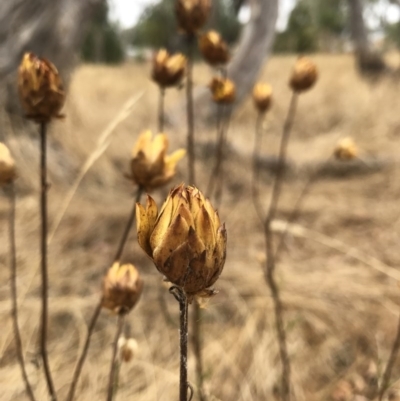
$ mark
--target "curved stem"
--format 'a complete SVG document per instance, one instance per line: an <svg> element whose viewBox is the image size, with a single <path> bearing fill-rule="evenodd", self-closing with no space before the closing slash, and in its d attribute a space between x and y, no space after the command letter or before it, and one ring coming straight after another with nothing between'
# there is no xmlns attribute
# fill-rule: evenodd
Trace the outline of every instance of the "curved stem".
<svg viewBox="0 0 400 401"><path fill-rule="evenodd" d="M86 358L90 343L93 332L97 321L101 311L102 305L101 300L96 307L92 317L90 321L87 334L83 348L74 371L72 382L67 397L67 401L73 401L76 389L83 366Z"/></svg>
<svg viewBox="0 0 400 401"><path fill-rule="evenodd" d="M187 114L187 141L188 163L188 185L195 185L195 155L194 122L193 95L193 56L195 40L195 36L191 34L187 36L187 43L188 47L187 52L187 66L186 71L187 77L186 82Z"/></svg>
<svg viewBox="0 0 400 401"><path fill-rule="evenodd" d="M269 209L264 224L264 231L266 243L266 266L265 277L273 298L276 328L279 346L279 350L282 367L281 386L282 401L290 401L291 366L287 348L286 335L283 319L283 306L280 296L280 292L275 279L275 253L273 243L273 234L271 228L271 224L275 217L280 196L283 178L284 165L286 159L287 147L289 142L291 129L292 128L297 104L297 94L293 92L288 113L284 125L281 140L279 155L277 172L273 186Z"/></svg>
<svg viewBox="0 0 400 401"><path fill-rule="evenodd" d="M255 135L253 153L252 157L253 171L251 188L252 192L253 203L257 214L260 220L263 221L264 219L264 215L260 200L259 189L259 177L260 173L259 162L259 155L261 147L262 141L262 127L263 113L259 112L257 116L255 128Z"/></svg>
<svg viewBox="0 0 400 401"><path fill-rule="evenodd" d="M161 87L160 86L159 94L159 98L158 117L158 131L159 133L163 133L164 131L164 115L165 117L164 111L165 91L165 89Z"/></svg>
<svg viewBox="0 0 400 401"><path fill-rule="evenodd" d="M120 261L127 240L129 236L129 234L136 217L136 203L140 201L141 196L143 192L143 188L142 187L138 187L135 200L132 208L131 213L124 231L114 259L115 262Z"/></svg>
<svg viewBox="0 0 400 401"><path fill-rule="evenodd" d="M114 338L112 354L111 365L110 369L107 396L107 401L112 401L115 391L116 384L117 380L117 366L118 362L117 359L118 345L118 341L123 331L124 324L125 320L125 314L123 314L118 316L117 328L116 333Z"/></svg>
<svg viewBox="0 0 400 401"><path fill-rule="evenodd" d="M55 388L53 382L48 358L47 345L48 315L48 277L47 254L47 231L48 227L47 216L47 191L48 187L47 180L47 154L46 150L47 123L43 122L40 125L40 144L41 142L40 163L41 191L40 201L41 223L41 267L42 289L41 297L42 299L42 306L40 332L40 351L43 362L43 366L48 390L51 400L56 401L57 399Z"/></svg>
<svg viewBox="0 0 400 401"><path fill-rule="evenodd" d="M12 310L11 312L12 316L14 336L17 356L21 371L22 376L25 386L26 391L31 401L36 401L27 373L24 359L22 341L18 321L17 284L17 268L16 251L15 228L16 197L14 183L10 183L9 186L10 211L9 220L9 235L10 257L10 275L11 273L10 282L11 292Z"/></svg>

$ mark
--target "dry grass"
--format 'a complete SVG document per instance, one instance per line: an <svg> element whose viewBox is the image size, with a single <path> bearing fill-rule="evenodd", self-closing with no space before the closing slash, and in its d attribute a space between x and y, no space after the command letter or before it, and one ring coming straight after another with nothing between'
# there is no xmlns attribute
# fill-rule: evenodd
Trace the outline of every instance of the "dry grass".
<svg viewBox="0 0 400 401"><path fill-rule="evenodd" d="M399 82L389 77L374 83L363 81L357 76L351 56L316 56L321 78L314 91L302 96L288 155L296 167L285 182L279 218L286 219L306 179L306 167L325 160L339 137L353 136L368 157L385 160L380 170L364 168L361 174L327 176L316 185L305 204L299 223L309 229L304 236L290 235L279 261L277 274L286 308L286 319L295 390L298 401L326 400L333 396L336 401L347 400L345 380L351 381L359 394L367 394L374 364L379 368L385 363L395 334L400 300L396 277L399 273L400 181L398 154L400 147ZM95 147L99 135L131 96L144 90L145 94L127 119L118 126L109 147L82 181L50 246L50 305L51 319L49 352L57 387L65 398L77 354L85 335L85 325L95 305L102 273L111 261L131 205L134 188L122 176L128 169L130 149L142 129L156 127L157 90L148 80L148 65L126 65L118 68L83 66L76 71L73 78L64 122L54 124L52 131L50 213L54 218L81 166ZM213 400L252 401L270 399L280 372L270 295L263 281L260 265L263 259L264 239L249 196L252 140L255 115L250 100L236 112L229 135L232 145L221 215L227 225L229 240L228 258L224 272L218 283L219 295L210 300L204 317L206 382ZM125 257L141 269L146 282L143 298L130 317L132 333L140 345L139 356L130 364L122 367L118 399L153 400L176 400L178 377L178 345L177 328L167 323L160 311L159 299L161 278L139 248L133 233ZM38 279L28 288L38 264L37 139L13 135L9 128L6 139L20 166L19 188L23 194L18 201L17 231L20 295L27 293L21 308L21 323L29 369L40 400L45 399L44 382L38 378L37 355ZM0 316L3 322L0 334L0 383L3 400L24 400L23 387L12 344L6 249L6 228L7 202L0 198L0 267ZM79 390L79 399L102 399L108 369L115 318L103 312L93 340ZM294 57L279 57L270 61L262 76L274 86L275 102L266 124L264 155L275 155L290 95L287 81ZM206 185L211 164L205 147L198 145L198 167L202 183ZM172 148L185 144L185 124L183 120L181 125L170 131ZM197 136L199 143L205 144L215 137L215 129L200 127ZM196 85L207 85L209 78L208 67L196 66ZM173 298L164 290L163 302L176 320L178 306ZM266 204L272 176L267 170L262 176ZM166 95L171 108L183 94L173 91ZM177 182L185 178L186 163L183 163ZM189 377L194 378L194 363L191 359ZM395 370L395 379L400 378L399 363ZM161 201L167 190L155 197Z"/></svg>

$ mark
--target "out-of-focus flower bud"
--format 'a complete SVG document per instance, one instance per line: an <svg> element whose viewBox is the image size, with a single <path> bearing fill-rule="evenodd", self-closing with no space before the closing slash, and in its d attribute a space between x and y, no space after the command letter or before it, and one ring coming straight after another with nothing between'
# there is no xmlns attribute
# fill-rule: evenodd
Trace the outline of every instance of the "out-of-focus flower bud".
<svg viewBox="0 0 400 401"><path fill-rule="evenodd" d="M160 49L155 55L153 59L152 78L160 87L165 88L179 85L184 75L186 64L186 57L179 53L174 55L170 55L165 49Z"/></svg>
<svg viewBox="0 0 400 401"><path fill-rule="evenodd" d="M22 106L28 118L35 120L37 122L48 122L53 118L61 118L60 111L64 104L65 100L65 94L61 78L55 66L50 61L38 57L32 53L25 53L20 64L18 72L18 90Z"/></svg>
<svg viewBox="0 0 400 401"><path fill-rule="evenodd" d="M103 278L102 295L102 306L118 314L126 314L135 306L139 299L143 289L143 281L140 276L138 270L133 265L129 264L120 265L120 262L115 262Z"/></svg>
<svg viewBox="0 0 400 401"><path fill-rule="evenodd" d="M206 22L209 16L211 9L211 0L176 0L176 13L178 24L179 29L188 34L193 34L197 32Z"/></svg>
<svg viewBox="0 0 400 401"><path fill-rule="evenodd" d="M336 146L334 150L334 155L336 159L343 161L347 161L355 159L358 155L358 149L353 139L349 137L348 137L341 139Z"/></svg>
<svg viewBox="0 0 400 401"><path fill-rule="evenodd" d="M214 31L209 31L201 36L199 40L199 47L204 59L208 63L213 66L217 65L226 64L229 60L229 53L227 45L218 32Z"/></svg>
<svg viewBox="0 0 400 401"><path fill-rule="evenodd" d="M231 104L235 101L236 93L235 86L234 82L229 79L225 79L220 77L214 77L209 85L212 95L214 102L221 104Z"/></svg>
<svg viewBox="0 0 400 401"><path fill-rule="evenodd" d="M313 87L317 80L318 76L318 71L316 66L314 62L309 59L305 57L300 57L296 63L289 82L290 86L294 92L302 92L308 90Z"/></svg>
<svg viewBox="0 0 400 401"><path fill-rule="evenodd" d="M12 157L8 148L4 144L0 142L0 186L10 183L12 181L16 178L16 170L15 163Z"/></svg>
<svg viewBox="0 0 400 401"><path fill-rule="evenodd" d="M124 362L129 362L134 358L137 353L138 349L138 344L136 340L132 338L128 338L128 339L123 336L119 338L118 343L118 348L120 360Z"/></svg>
<svg viewBox="0 0 400 401"><path fill-rule="evenodd" d="M259 112L264 112L268 111L271 107L272 103L272 88L269 84L263 83L258 83L254 86L252 96L253 94L253 101L255 106Z"/></svg>
<svg viewBox="0 0 400 401"><path fill-rule="evenodd" d="M132 152L131 167L132 179L139 185L149 191L153 189L164 185L172 179L175 175L177 162L184 157L186 153L186 149L179 149L170 155L166 155L168 148L168 137L164 134L158 134L152 139L152 131L144 131L140 136Z"/></svg>
<svg viewBox="0 0 400 401"><path fill-rule="evenodd" d="M216 282L222 271L226 256L226 230L224 224L221 224L218 214L209 202L197 188L180 185L172 189L159 213L155 201L148 195L146 207L138 203L136 211L138 238L139 245L152 259L156 267L170 281L183 289L191 301L194 295L203 296L210 296L214 293L209 288Z"/></svg>

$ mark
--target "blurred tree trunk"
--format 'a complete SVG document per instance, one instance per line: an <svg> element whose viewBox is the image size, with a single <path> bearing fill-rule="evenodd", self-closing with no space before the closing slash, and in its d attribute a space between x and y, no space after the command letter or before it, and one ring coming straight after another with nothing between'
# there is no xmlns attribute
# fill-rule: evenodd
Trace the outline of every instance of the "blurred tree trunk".
<svg viewBox="0 0 400 401"><path fill-rule="evenodd" d="M242 32L241 37L233 58L228 67L228 77L234 81L236 85L236 99L233 108L240 104L250 92L265 62L271 53L275 36L276 24L278 13L278 0L252 0L248 2L251 8L251 16L250 20L244 28ZM216 115L216 108L211 100L211 96L208 89L201 89L196 94L195 103L196 115L200 115L202 120L208 121L214 119ZM185 109L184 105L180 105L178 110L175 110L168 115L170 123L174 125L179 124L184 118L183 114Z"/></svg>
<svg viewBox="0 0 400 401"><path fill-rule="evenodd" d="M6 110L12 114L20 114L16 93L16 74L19 62L24 52L31 51L52 61L60 71L65 81L68 81L68 74L76 61L76 55L80 48L87 24L93 7L105 0L1 0L0 5L0 104L5 106Z"/></svg>
<svg viewBox="0 0 400 401"><path fill-rule="evenodd" d="M372 50L368 39L368 35L364 20L362 0L348 0L349 8L350 26L357 64L361 72L372 73L380 72L385 69L385 65L380 55Z"/></svg>

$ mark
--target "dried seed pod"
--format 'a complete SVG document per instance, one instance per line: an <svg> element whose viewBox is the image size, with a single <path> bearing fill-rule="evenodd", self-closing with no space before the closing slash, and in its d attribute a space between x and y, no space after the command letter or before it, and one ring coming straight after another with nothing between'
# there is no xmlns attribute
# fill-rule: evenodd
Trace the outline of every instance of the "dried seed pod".
<svg viewBox="0 0 400 401"><path fill-rule="evenodd" d="M337 160L346 161L352 160L356 158L358 155L358 150L357 146L352 138L348 137L341 139L336 146L334 150L334 155Z"/></svg>
<svg viewBox="0 0 400 401"><path fill-rule="evenodd" d="M133 265L129 264L120 265L120 262L115 262L103 278L102 295L102 306L118 314L123 314L127 313L135 306L139 299L143 289L143 281L140 276L138 270Z"/></svg>
<svg viewBox="0 0 400 401"><path fill-rule="evenodd" d="M188 34L195 34L206 22L210 14L211 8L211 0L177 0L175 10L179 29Z"/></svg>
<svg viewBox="0 0 400 401"><path fill-rule="evenodd" d="M254 104L258 111L263 113L269 110L271 106L272 102L272 88L269 84L263 83L257 83L254 87L252 92Z"/></svg>
<svg viewBox="0 0 400 401"><path fill-rule="evenodd" d="M229 61L229 54L228 47L226 43L222 38L218 32L214 31L210 31L200 36L199 41L199 47L203 57L207 63L213 66L225 64Z"/></svg>
<svg viewBox="0 0 400 401"><path fill-rule="evenodd" d="M153 189L164 185L172 179L175 175L177 162L184 157L186 153L186 149L179 149L170 155L166 155L168 148L168 137L164 134L158 134L152 139L152 131L146 131L140 135L132 152L131 167L132 178L138 185L143 187L149 191Z"/></svg>
<svg viewBox="0 0 400 401"><path fill-rule="evenodd" d="M194 295L203 296L213 296L213 291L209 289L216 281L222 272L226 256L226 230L224 224L221 224L218 214L209 202L197 188L180 185L172 189L159 213L155 201L148 195L146 207L138 203L136 211L138 238L139 245L152 259L156 267L172 283L182 288L192 301Z"/></svg>
<svg viewBox="0 0 400 401"><path fill-rule="evenodd" d="M296 63L289 82L290 86L294 92L302 92L308 90L313 87L317 80L318 76L318 71L316 66L314 62L309 59L305 57L300 57Z"/></svg>
<svg viewBox="0 0 400 401"><path fill-rule="evenodd" d="M119 338L118 343L118 350L121 361L125 362L129 362L134 358L137 353L138 349L138 344L136 340L132 338L128 338L128 339L123 336Z"/></svg>
<svg viewBox="0 0 400 401"><path fill-rule="evenodd" d="M236 95L236 91L234 82L229 79L225 78L218 77L214 77L209 85L212 95L214 102L221 104L231 104L235 101Z"/></svg>
<svg viewBox="0 0 400 401"><path fill-rule="evenodd" d="M186 66L186 57L179 53L174 55L170 55L165 49L160 49L155 55L153 59L152 78L160 87L165 88L179 85L183 78Z"/></svg>
<svg viewBox="0 0 400 401"><path fill-rule="evenodd" d="M65 94L61 78L55 66L50 61L38 57L32 53L25 53L20 64L18 72L18 90L22 106L28 118L35 120L37 122L48 122L53 118L61 118L60 111L64 104L65 100Z"/></svg>
<svg viewBox="0 0 400 401"><path fill-rule="evenodd" d="M0 186L10 183L12 181L16 178L16 170L15 163L12 157L8 148L4 144L0 142Z"/></svg>

